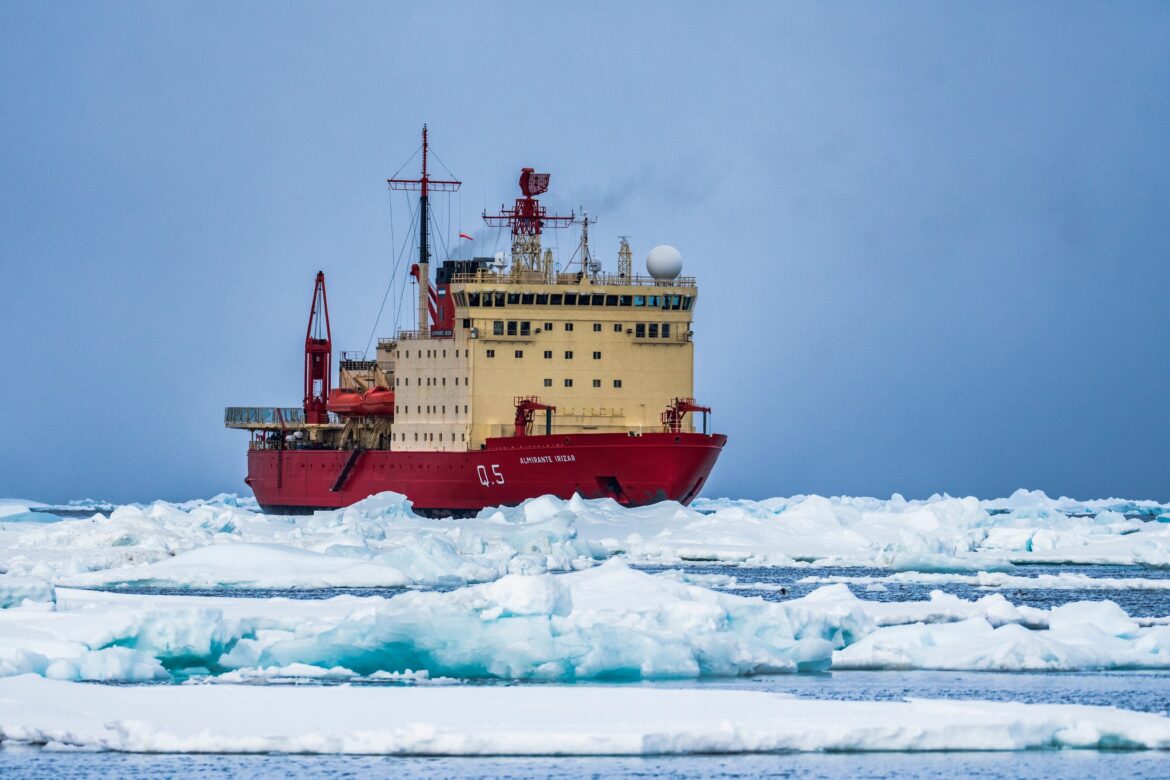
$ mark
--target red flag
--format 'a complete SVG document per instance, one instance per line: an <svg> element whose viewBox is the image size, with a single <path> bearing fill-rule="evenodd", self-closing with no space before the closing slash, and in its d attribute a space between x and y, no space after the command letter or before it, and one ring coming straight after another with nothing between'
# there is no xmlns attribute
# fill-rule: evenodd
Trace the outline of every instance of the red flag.
<svg viewBox="0 0 1170 780"><path fill-rule="evenodd" d="M461 232L460 234L459 232L459 237L465 239L470 240L474 240L474 238L470 235Z"/></svg>

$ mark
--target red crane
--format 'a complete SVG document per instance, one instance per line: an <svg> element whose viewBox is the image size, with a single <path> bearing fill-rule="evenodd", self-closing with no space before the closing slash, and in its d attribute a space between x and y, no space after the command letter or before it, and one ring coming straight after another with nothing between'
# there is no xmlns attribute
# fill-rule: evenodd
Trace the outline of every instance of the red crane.
<svg viewBox="0 0 1170 780"><path fill-rule="evenodd" d="M680 433L685 414L692 412L700 412L704 414L703 427L703 432L707 433L707 415L711 413L711 407L697 405L693 398L675 398L661 415L661 420L664 432Z"/></svg>
<svg viewBox="0 0 1170 780"><path fill-rule="evenodd" d="M320 270L316 276L315 284L305 343L305 360L303 409L306 424L323 424L328 421L327 404L331 389L331 336L325 286L325 276Z"/></svg>
<svg viewBox="0 0 1170 780"><path fill-rule="evenodd" d="M551 415L556 411L556 407L542 403L537 396L525 396L521 397L515 397L514 402L516 407L515 424L515 436L520 437L529 435L535 412L541 410L546 411L546 435L551 435Z"/></svg>

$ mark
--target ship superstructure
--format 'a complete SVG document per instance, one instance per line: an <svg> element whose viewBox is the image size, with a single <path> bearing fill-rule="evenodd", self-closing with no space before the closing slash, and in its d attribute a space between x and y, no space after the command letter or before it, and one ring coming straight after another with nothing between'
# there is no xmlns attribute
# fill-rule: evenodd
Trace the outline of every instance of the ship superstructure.
<svg viewBox="0 0 1170 780"><path fill-rule="evenodd" d="M418 326L379 340L375 356L342 354L337 387L332 386L330 329L323 273L317 275L305 344L305 390L302 408L231 407L226 411L226 426L252 431L247 482L266 511L296 512L342 506L386 489L405 493L419 512L463 514L540 495L611 497L623 504L638 505L669 498L689 503L702 487L727 437L707 432L710 409L693 401L693 319L698 293L695 279L681 275L681 257L670 247L655 247L648 260L649 276L635 275L629 241L621 239L616 273L605 273L588 242L589 217L550 215L536 197L549 189L550 176L524 167L519 180L521 194L510 208L483 217L487 224L511 229L511 263L499 256L443 260L432 275L428 212L431 191L458 189L461 182L429 176L427 131L424 127L420 179L389 179L389 187L419 191L418 261L409 271L418 284ZM544 229L581 224L581 241L571 262L561 269L540 240Z"/></svg>

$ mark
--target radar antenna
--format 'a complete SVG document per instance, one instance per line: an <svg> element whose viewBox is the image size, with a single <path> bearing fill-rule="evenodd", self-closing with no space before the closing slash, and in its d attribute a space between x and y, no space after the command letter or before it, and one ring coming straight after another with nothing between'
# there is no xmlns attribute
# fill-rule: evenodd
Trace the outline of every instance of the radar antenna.
<svg viewBox="0 0 1170 780"><path fill-rule="evenodd" d="M519 184L523 197L516 199L513 209L507 210L502 205L499 214L488 215L485 210L482 216L487 225L495 227L509 226L512 230L512 260L514 273L525 270L538 271L541 257L540 236L544 227L563 228L572 223L574 216L548 215L544 206L534 197L548 190L550 173L536 173L534 168L521 169Z"/></svg>

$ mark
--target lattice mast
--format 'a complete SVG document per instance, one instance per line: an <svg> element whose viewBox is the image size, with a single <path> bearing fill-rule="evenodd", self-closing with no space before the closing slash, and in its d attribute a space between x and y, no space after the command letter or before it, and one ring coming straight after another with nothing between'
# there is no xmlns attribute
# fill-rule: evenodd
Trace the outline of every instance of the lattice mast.
<svg viewBox="0 0 1170 780"><path fill-rule="evenodd" d="M620 243L618 255L618 278L625 284L630 284L632 277L632 252L628 240L628 236L620 236Z"/></svg>
<svg viewBox="0 0 1170 780"><path fill-rule="evenodd" d="M426 336L429 331L430 287L429 264L430 257L429 242L429 195L430 191L445 192L452 192L459 189L461 182L456 180L439 180L430 178L428 170L428 157L429 151L427 127L424 123L422 130L422 160L421 177L417 179L387 179L390 189L397 190L419 191L419 251L418 262L411 270L411 275L416 277L419 285L417 309L418 332L420 336Z"/></svg>
<svg viewBox="0 0 1170 780"><path fill-rule="evenodd" d="M502 205L499 214L488 215L484 211L483 218L487 225L495 227L511 226L512 238L512 269L514 273L527 270L538 272L542 271L540 234L545 227L564 228L573 222L575 216L548 215L545 207L541 205L535 196L547 192L549 185L550 173L536 173L533 168L522 168L518 184L524 197L516 198L513 209L507 210Z"/></svg>

